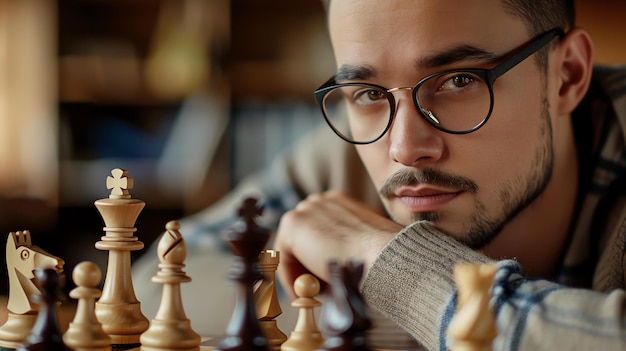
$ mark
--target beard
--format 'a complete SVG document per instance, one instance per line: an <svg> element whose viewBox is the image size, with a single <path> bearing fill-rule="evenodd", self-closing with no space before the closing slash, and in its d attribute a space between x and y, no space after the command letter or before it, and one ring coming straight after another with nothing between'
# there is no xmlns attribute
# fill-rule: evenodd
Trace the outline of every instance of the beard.
<svg viewBox="0 0 626 351"><path fill-rule="evenodd" d="M528 171L501 185L498 191L498 197L501 202L501 212L489 215L486 207L481 201L476 201L469 224L463 233L446 233L473 249L481 249L491 242L502 230L509 223L521 212L535 201L543 192L547 186L552 175L553 165L553 147L551 121L548 102L544 93L542 99L542 122L538 132L539 143L532 162L528 167ZM447 172L428 168L424 169L404 169L394 174L386 180L379 192L383 198L390 199L393 195L395 189L402 186L408 186L420 183L432 184L476 194L479 190L478 185L471 179ZM427 221L435 223L440 219L440 214L436 212L422 212L412 214L412 221Z"/></svg>

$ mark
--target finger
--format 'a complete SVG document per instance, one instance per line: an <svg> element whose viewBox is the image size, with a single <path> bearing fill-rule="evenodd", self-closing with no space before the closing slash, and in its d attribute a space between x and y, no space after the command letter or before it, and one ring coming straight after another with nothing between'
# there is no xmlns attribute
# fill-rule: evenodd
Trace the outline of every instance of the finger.
<svg viewBox="0 0 626 351"><path fill-rule="evenodd" d="M300 263L298 259L294 256L293 249L294 238L291 231L280 230L284 227L284 219L289 217L287 213L281 220L274 245L275 249L280 252L281 261L278 267L277 272L278 279L285 290L292 299L296 297L294 292L293 285L297 277L305 273L309 273L307 269Z"/></svg>
<svg viewBox="0 0 626 351"><path fill-rule="evenodd" d="M307 272L324 279L325 270L321 264L325 263L324 255L328 253L325 247L328 241L324 236L328 231L327 224L328 220L321 215L322 211L317 205L310 204L301 206L301 209L288 212L281 219L279 226L280 245L284 250L288 250L294 261L298 262L298 264L288 268L295 273L292 273L293 279L298 277L293 274L299 274Z"/></svg>
<svg viewBox="0 0 626 351"><path fill-rule="evenodd" d="M297 278L301 275L305 273L309 273L303 265L292 256L287 254L283 256L281 252L281 261L278 268L277 273L280 282L283 287L292 300L297 297L294 291L294 283Z"/></svg>

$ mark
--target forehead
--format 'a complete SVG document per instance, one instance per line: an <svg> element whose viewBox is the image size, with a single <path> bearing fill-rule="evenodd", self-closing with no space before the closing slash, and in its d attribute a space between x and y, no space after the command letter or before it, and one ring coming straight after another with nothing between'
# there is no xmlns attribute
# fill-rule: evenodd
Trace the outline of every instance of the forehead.
<svg viewBox="0 0 626 351"><path fill-rule="evenodd" d="M453 47L468 45L497 53L503 53L528 40L527 30L522 21L506 13L500 0L337 0L331 2L329 12L329 28L338 67L344 64L369 65L379 69L386 65L400 65L403 59L411 59L411 64L422 57L445 51Z"/></svg>

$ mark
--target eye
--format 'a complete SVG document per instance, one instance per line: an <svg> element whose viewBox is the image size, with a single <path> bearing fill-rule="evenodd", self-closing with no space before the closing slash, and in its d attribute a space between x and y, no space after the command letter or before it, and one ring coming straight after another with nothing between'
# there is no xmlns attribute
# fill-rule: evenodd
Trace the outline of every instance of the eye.
<svg viewBox="0 0 626 351"><path fill-rule="evenodd" d="M461 88L465 87L475 81L475 78L469 75L456 75L452 77L451 77L445 81L442 85L440 89L443 90L452 90Z"/></svg>
<svg viewBox="0 0 626 351"><path fill-rule="evenodd" d="M360 103L365 104L369 103L383 99L386 99L385 95L382 92L378 90L372 89L369 89L365 90L360 90L356 92L353 96L352 101Z"/></svg>
<svg viewBox="0 0 626 351"><path fill-rule="evenodd" d="M21 251L20 256L22 260L27 260L30 256L30 251L25 249Z"/></svg>

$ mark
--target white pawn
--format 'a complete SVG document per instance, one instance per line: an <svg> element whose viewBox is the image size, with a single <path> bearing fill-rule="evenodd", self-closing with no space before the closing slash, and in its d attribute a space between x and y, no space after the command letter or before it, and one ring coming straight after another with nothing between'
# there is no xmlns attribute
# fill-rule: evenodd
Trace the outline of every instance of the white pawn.
<svg viewBox="0 0 626 351"><path fill-rule="evenodd" d="M70 297L78 300L77 307L73 321L69 325L68 329L63 336L63 341L67 346L76 351L107 351L111 350L111 339L103 330L101 323L97 320L95 312L95 301L101 294L100 290L96 288L100 282L102 274L100 269L95 263L86 261L78 264L74 269L72 275L73 281L78 286L70 292Z"/></svg>
<svg viewBox="0 0 626 351"><path fill-rule="evenodd" d="M182 269L185 265L183 263L186 257L187 248L180 232L180 224L176 221L171 221L166 224L166 231L159 241L157 251L160 262L158 266L159 270L152 280L153 282L163 284L163 290L161 302L156 316L151 322L149 328L140 337L141 351L183 350L188 351L199 350L200 336L192 330L190 322L184 311L181 296L180 283L192 281L190 277L185 274Z"/></svg>
<svg viewBox="0 0 626 351"><path fill-rule="evenodd" d="M323 346L324 341L315 321L314 308L321 306L320 302L313 297L319 295L320 287L319 279L310 274L303 274L298 277L294 283L294 292L299 297L291 303L291 306L299 308L299 312L297 322L295 327L287 341L282 344L281 351L310 351L319 349Z"/></svg>

